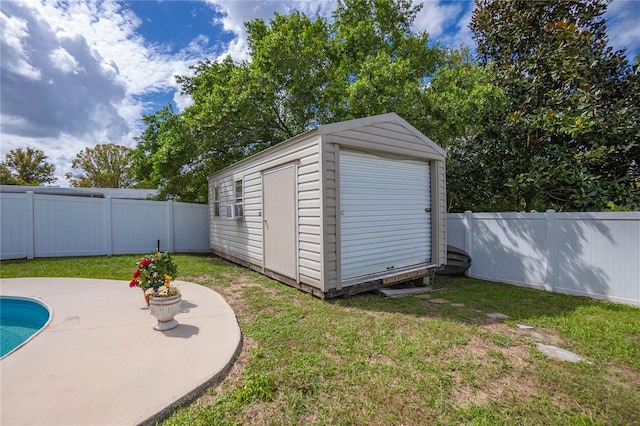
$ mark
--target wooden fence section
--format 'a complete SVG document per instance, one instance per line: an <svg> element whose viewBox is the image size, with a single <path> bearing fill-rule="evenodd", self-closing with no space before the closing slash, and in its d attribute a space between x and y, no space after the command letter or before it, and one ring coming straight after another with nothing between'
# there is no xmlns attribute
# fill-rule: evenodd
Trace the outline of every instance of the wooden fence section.
<svg viewBox="0 0 640 426"><path fill-rule="evenodd" d="M149 253L156 249L158 239L161 251L180 252L209 252L208 206L168 201L155 201L81 197L35 194L29 192L25 194L0 193L0 258L4 259Z"/></svg>
<svg viewBox="0 0 640 426"><path fill-rule="evenodd" d="M550 210L544 213L480 213L448 214L447 227L448 244L464 249L472 256L473 263L468 273L471 277L520 285L614 301L632 305L640 306L640 212L582 213L560 213Z"/></svg>

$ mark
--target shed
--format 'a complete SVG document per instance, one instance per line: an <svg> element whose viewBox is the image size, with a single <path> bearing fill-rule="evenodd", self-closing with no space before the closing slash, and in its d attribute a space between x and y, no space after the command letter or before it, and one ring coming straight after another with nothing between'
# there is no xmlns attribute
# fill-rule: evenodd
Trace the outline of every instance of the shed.
<svg viewBox="0 0 640 426"><path fill-rule="evenodd" d="M434 269L446 264L446 207L445 154L444 150L395 113L374 116L320 126L271 147L217 172L209 178L210 243L212 253L323 298L347 295L426 276Z"/></svg>

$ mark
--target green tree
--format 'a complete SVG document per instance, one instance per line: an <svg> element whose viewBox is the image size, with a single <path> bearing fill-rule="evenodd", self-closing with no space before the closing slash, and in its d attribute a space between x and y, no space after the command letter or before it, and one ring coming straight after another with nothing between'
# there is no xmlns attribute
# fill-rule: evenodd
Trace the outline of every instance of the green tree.
<svg viewBox="0 0 640 426"><path fill-rule="evenodd" d="M202 139L209 129L208 123L204 120L200 126L196 125L192 128L187 125L183 116L175 113L171 105L167 105L160 110L153 114L143 117L146 127L144 131L137 139L137 145L133 153L133 159L132 168L138 180L147 182L160 190L159 198L165 199L172 196L179 201L206 203L207 198L207 181L210 158L215 158L214 146L208 147L196 139L198 131Z"/></svg>
<svg viewBox="0 0 640 426"><path fill-rule="evenodd" d="M1 164L1 172L2 184L14 184L35 186L55 183L57 179L54 176L55 166L45 160L48 158L43 151L35 148L27 147L13 149L8 152Z"/></svg>
<svg viewBox="0 0 640 426"><path fill-rule="evenodd" d="M425 111L415 106L423 104L426 81L430 79L444 60L444 52L436 42L431 48L427 32L413 32L412 25L423 4L414 5L408 0L389 1L379 0L346 0L338 5L334 15L332 46L336 56L334 71L330 79L329 91L333 97L332 105L335 121L389 112L396 112L421 130L425 123Z"/></svg>
<svg viewBox="0 0 640 426"><path fill-rule="evenodd" d="M8 167L3 163L5 162L0 162L0 184L5 185L19 185L24 184L20 180L14 177Z"/></svg>
<svg viewBox="0 0 640 426"><path fill-rule="evenodd" d="M87 148L80 151L73 160L71 166L75 169L81 172L75 173L68 172L65 176L73 187L125 188L133 186L134 182L131 167L131 149L125 146L110 143L108 144L99 144L92 148Z"/></svg>
<svg viewBox="0 0 640 426"><path fill-rule="evenodd" d="M493 161L500 162L506 172L506 184L497 195L511 200L513 209L550 208L573 210L603 209L610 200L617 205L638 206L640 173L637 160L640 156L640 77L628 63L624 51L615 51L609 47L603 15L609 2L604 0L558 1L524 1L477 0L471 23L481 62L496 69L496 85L502 89L508 101L504 115L494 122L494 128L487 128L479 143L498 145Z"/></svg>
<svg viewBox="0 0 640 426"><path fill-rule="evenodd" d="M412 33L411 27L419 7L414 7L407 0L346 0L340 2L331 23L320 17L311 18L301 13L275 16L268 24L259 19L246 23L251 61L235 63L230 56L221 62L203 61L194 66L192 75L177 77L183 93L191 96L194 104L178 114L169 106L143 119L147 127L138 139L134 163L137 177L150 176L160 187L162 194L186 201L207 202L207 177L216 170L318 125L367 115L395 111L420 128L426 117L426 112L419 108L425 95L425 83L433 74L445 55L439 47L429 47L427 33Z"/></svg>
<svg viewBox="0 0 640 426"><path fill-rule="evenodd" d="M447 198L449 211L463 211L469 209L475 211L491 211L504 209L506 202L499 194L505 178L505 171L500 162L494 161L499 154L499 146L489 140L484 140L478 137L493 128L492 123L504 115L506 99L501 89L494 85L496 70L490 66L483 67L474 60L467 49L450 52L447 65L440 68L431 81L421 108L428 113L424 132L447 151Z"/></svg>

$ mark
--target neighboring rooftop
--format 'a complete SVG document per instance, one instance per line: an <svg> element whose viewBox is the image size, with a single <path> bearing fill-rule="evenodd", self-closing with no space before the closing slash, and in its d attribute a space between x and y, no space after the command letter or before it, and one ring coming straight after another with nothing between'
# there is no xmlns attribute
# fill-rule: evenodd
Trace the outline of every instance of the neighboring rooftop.
<svg viewBox="0 0 640 426"><path fill-rule="evenodd" d="M36 186L14 185L0 185L0 193L21 193L32 192L38 194L74 196L98 198L103 198L110 197L116 199L151 199L158 195L158 189L152 189L107 188L55 187Z"/></svg>

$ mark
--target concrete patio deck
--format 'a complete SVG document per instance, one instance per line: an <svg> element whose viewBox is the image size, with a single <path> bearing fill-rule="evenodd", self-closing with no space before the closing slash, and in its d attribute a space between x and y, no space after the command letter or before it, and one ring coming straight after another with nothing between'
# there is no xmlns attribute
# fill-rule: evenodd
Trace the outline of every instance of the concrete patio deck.
<svg viewBox="0 0 640 426"><path fill-rule="evenodd" d="M129 288L127 281L62 278L18 278L0 280L0 295L34 297L44 302L52 309L53 319L43 331L25 345L0 361L0 381L1 389L0 422L3 426L16 425L121 425L151 424L165 417L173 408L193 400L203 390L218 383L229 370L242 346L241 334L234 312L219 294L203 286L181 281L175 281L183 296L182 311L176 317L180 325L175 329L163 332L152 330L155 322L144 302L142 290Z"/></svg>

